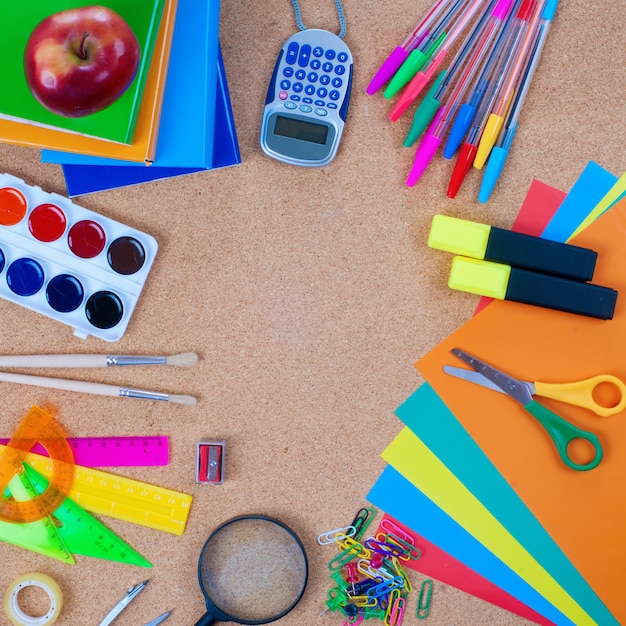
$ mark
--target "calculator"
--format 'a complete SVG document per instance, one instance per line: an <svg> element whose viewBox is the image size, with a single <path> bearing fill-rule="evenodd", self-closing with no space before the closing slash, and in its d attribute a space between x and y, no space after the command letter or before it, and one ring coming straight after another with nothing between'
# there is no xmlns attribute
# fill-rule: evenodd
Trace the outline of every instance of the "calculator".
<svg viewBox="0 0 626 626"><path fill-rule="evenodd" d="M309 167L320 166L330 163L336 154L346 120L352 83L353 62L351 52L341 38L330 32L318 29L306 29L295 34L286 41L279 54L268 89L264 110L261 131L261 147L267 155L285 163Z"/></svg>

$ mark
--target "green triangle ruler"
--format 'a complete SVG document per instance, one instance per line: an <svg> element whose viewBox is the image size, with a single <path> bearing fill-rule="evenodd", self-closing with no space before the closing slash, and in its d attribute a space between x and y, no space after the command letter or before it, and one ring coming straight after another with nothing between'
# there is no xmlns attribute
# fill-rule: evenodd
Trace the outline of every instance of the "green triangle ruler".
<svg viewBox="0 0 626 626"><path fill-rule="evenodd" d="M73 556L63 539L52 517L48 516L38 521L27 523L17 523L0 521L0 540L22 547L71 564L75 563ZM36 497L40 494L24 471L13 476L3 497L12 497L17 501L25 501Z"/></svg>
<svg viewBox="0 0 626 626"><path fill-rule="evenodd" d="M146 559L101 522L69 498L66 498L59 508L54 511L53 516L58 522L58 531L69 551L73 554L104 559L149 568L153 566ZM42 493L46 488L49 481L29 466L25 464L26 472L34 484L38 493Z"/></svg>

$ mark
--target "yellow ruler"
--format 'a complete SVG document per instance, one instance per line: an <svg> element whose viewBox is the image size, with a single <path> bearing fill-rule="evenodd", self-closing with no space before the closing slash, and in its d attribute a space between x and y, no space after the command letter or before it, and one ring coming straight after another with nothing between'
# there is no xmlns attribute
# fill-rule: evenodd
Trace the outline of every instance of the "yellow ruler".
<svg viewBox="0 0 626 626"><path fill-rule="evenodd" d="M103 515L179 535L183 535L192 499L190 495L91 468L75 465L73 469L73 481L67 496L86 510ZM28 452L23 459L25 463L50 480L54 472L54 460L48 457ZM0 444L0 455L4 452L5 446Z"/></svg>

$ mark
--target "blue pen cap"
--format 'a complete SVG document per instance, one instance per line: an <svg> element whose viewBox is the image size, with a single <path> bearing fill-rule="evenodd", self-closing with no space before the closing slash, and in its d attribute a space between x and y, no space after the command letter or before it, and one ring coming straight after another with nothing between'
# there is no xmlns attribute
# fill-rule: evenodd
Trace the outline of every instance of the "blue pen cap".
<svg viewBox="0 0 626 626"><path fill-rule="evenodd" d="M554 16L558 2L558 0L547 0L547 1L542 13L542 19L548 20L552 20Z"/></svg>
<svg viewBox="0 0 626 626"><path fill-rule="evenodd" d="M443 156L448 159L452 158L466 135L470 127L476 113L476 107L466 104L462 104L459 109L454 121L447 141L443 152Z"/></svg>
<svg viewBox="0 0 626 626"><path fill-rule="evenodd" d="M493 147L489 157L481 183L478 199L482 204L487 202L499 178L510 150L499 147Z"/></svg>

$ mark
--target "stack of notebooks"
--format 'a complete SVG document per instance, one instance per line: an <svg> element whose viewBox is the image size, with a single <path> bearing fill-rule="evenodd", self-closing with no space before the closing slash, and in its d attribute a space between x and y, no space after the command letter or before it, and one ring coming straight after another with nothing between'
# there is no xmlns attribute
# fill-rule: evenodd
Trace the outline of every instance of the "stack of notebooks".
<svg viewBox="0 0 626 626"><path fill-rule="evenodd" d="M106 0L98 4L116 12L124 19L136 36L140 49L139 67L131 85L115 102L100 111L81 117L67 117L48 110L35 98L25 78L24 50L36 26L49 16L71 9L91 6L88 2L72 0L34 0L26 7L11 3L0 8L0 15L4 22L16 25L0 42L5 83L12 85L0 95L0 142L42 149L42 161L62 165L69 196L75 196L233 165L241 161L219 41L220 0L208 0L199 4L191 0Z"/></svg>
<svg viewBox="0 0 626 626"><path fill-rule="evenodd" d="M534 180L513 230L578 245L599 252L594 281L615 288L619 294L613 320L600 320L507 301L482 301L473 317L415 364L425 381L395 412L405 427L381 454L388 464L368 495L369 500L413 536L423 556L412 565L415 569L539 624L600 624L604 626L626 624L626 596L623 589L622 566L626 558L623 524L626 517L624 481L626 474L626 413L601 418L587 409L549 400L541 402L578 427L596 434L605 453L599 466L589 471L573 471L562 462L551 439L535 419L507 396L445 374L443 365L462 365L449 351L457 347L525 381L572 382L608 372L626 381L626 367L622 342L626 342L626 262L622 248L626 226L626 175L619 178L590 161L568 194Z"/></svg>

